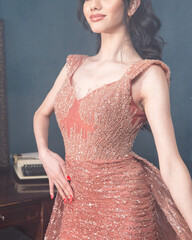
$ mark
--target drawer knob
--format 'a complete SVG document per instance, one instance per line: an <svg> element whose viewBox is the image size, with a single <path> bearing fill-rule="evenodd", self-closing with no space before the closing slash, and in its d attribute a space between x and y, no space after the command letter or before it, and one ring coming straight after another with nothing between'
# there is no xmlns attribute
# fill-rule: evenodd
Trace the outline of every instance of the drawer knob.
<svg viewBox="0 0 192 240"><path fill-rule="evenodd" d="M0 215L0 219L3 221L5 221L5 217L1 214Z"/></svg>

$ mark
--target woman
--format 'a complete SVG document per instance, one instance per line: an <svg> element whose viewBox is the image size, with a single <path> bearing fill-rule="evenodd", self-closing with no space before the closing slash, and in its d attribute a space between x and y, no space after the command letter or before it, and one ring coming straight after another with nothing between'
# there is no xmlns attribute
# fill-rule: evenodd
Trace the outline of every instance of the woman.
<svg viewBox="0 0 192 240"><path fill-rule="evenodd" d="M187 240L192 239L192 184L190 175L178 151L170 111L169 93L170 77L169 67L161 59L161 45L155 36L160 27L160 22L153 12L150 0L80 0L79 17L86 27L87 22L93 32L98 34L98 55L92 56L74 54L67 57L66 63L56 80L53 87L37 111L34 116L34 129L39 155L49 178L51 199L54 197L54 184L58 191L49 225L45 236L45 240L100 239L148 239L152 240L156 239L173 240L178 239ZM158 154L160 170L131 150L138 131L148 122L153 134ZM49 119L54 110L65 144L65 161L57 154L48 149L48 135Z"/></svg>

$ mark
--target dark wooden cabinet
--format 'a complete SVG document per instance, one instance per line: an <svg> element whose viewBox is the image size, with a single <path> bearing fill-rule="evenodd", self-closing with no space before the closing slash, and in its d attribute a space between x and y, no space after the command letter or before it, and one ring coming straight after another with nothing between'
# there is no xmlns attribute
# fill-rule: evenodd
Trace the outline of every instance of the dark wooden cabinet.
<svg viewBox="0 0 192 240"><path fill-rule="evenodd" d="M0 229L15 226L19 228L34 240L39 240L43 239L49 220L51 214L54 201L50 199L48 183L48 180L28 180L20 181L16 176L12 167L6 170L0 171Z"/></svg>

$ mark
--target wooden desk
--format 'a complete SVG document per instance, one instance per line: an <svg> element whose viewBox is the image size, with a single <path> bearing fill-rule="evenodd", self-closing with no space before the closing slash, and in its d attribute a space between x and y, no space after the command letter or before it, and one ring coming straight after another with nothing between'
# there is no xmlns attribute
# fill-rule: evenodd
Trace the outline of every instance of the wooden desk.
<svg viewBox="0 0 192 240"><path fill-rule="evenodd" d="M28 191L31 186L25 184L37 184L37 189L43 186L44 190L48 189L48 180L44 180L22 181L18 180L17 176L16 176L12 167L7 170L0 171L0 228L12 227L14 226L18 227L29 236L36 240L42 240L46 230L52 209L54 201L50 199L49 192L45 192L35 191L31 193L27 193L24 191Z"/></svg>

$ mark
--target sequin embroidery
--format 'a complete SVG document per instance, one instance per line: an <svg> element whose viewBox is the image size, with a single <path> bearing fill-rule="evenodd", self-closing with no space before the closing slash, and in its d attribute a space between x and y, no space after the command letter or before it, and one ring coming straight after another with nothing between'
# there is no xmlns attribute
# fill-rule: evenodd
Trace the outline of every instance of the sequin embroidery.
<svg viewBox="0 0 192 240"><path fill-rule="evenodd" d="M138 109L133 100L131 89L131 81L137 76L153 64L158 64L165 72L168 85L170 86L170 68L160 60L145 59L131 66L120 80L99 88L89 93L83 98L79 100L76 99L74 90L70 83L71 76L88 56L75 54L68 56L66 61L68 74L55 98L54 107L55 115L65 143L66 169L71 178L70 184L74 192L74 200L70 203L64 203L59 194L57 194L50 221L45 236L45 240L123 240L179 240L192 240L191 232L176 206L167 188L162 179L158 168L132 151L133 144L140 129L147 120L144 111Z"/></svg>

